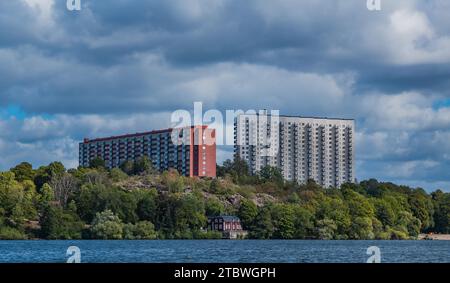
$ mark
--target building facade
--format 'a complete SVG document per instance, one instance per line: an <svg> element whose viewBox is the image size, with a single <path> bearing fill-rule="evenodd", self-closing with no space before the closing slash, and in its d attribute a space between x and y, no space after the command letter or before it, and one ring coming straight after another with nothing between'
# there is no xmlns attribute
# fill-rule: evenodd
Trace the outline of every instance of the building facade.
<svg viewBox="0 0 450 283"><path fill-rule="evenodd" d="M271 166L279 168L285 180L296 181L302 184L306 183L309 179L313 179L319 184L326 187L339 187L344 183L355 181L354 162L354 139L355 125L354 120L350 119L316 118L251 114L242 114L235 119L235 155L246 161L253 175L266 166Z"/></svg>
<svg viewBox="0 0 450 283"><path fill-rule="evenodd" d="M88 167L92 159L99 158L105 160L105 165L109 168L119 167L123 163L127 161L134 161L144 156L148 156L156 170L163 171L172 168L178 170L181 175L193 177L193 176L204 177L216 177L216 154L215 129L209 129L205 126L194 126L189 128L159 130L155 131L102 138L92 139L85 139L79 146L79 165L83 167Z"/></svg>
<svg viewBox="0 0 450 283"><path fill-rule="evenodd" d="M208 217L208 224L207 229L210 231L217 231L222 233L222 237L226 239L241 239L246 237L247 231L243 230L240 219L238 217L234 216L225 215L225 216Z"/></svg>

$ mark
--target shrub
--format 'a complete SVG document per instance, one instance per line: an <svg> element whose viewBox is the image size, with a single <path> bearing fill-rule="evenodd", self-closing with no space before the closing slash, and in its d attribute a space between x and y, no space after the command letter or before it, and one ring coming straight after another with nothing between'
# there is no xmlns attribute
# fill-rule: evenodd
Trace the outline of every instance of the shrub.
<svg viewBox="0 0 450 283"><path fill-rule="evenodd" d="M126 239L130 240L149 239L155 239L157 238L157 234L154 229L154 225L151 222L147 221L141 221L135 224L126 224L124 225L123 234L123 238Z"/></svg>
<svg viewBox="0 0 450 283"><path fill-rule="evenodd" d="M119 168L113 168L112 170L111 168L110 175L111 179L115 182L118 182L124 180L129 176Z"/></svg>
<svg viewBox="0 0 450 283"><path fill-rule="evenodd" d="M106 210L100 213L97 213L92 223L91 232L93 238L98 239L122 239L123 229L123 224L119 217L115 215L112 211Z"/></svg>
<svg viewBox="0 0 450 283"><path fill-rule="evenodd" d="M27 238L26 235L17 229L7 226L0 226L0 240L23 240Z"/></svg>
<svg viewBox="0 0 450 283"><path fill-rule="evenodd" d="M211 198L205 201L205 211L207 216L218 216L222 214L223 214L225 209L223 204L218 200L215 198Z"/></svg>
<svg viewBox="0 0 450 283"><path fill-rule="evenodd" d="M40 233L42 238L49 239L80 239L82 230L84 225L81 221L77 215L72 212L66 212L60 207L50 205L46 205L43 210L42 217L41 215L40 222L41 228Z"/></svg>

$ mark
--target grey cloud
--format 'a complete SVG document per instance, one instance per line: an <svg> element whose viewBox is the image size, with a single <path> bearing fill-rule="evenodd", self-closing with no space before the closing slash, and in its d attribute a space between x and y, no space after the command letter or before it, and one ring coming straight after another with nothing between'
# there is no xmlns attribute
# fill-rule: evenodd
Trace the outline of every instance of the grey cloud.
<svg viewBox="0 0 450 283"><path fill-rule="evenodd" d="M31 162L35 166L47 164L53 161L62 161L69 169L78 166L78 144L85 137L90 138L139 132L155 129L166 128L170 126L170 113L162 112L156 113L129 116L113 115L56 115L50 118L46 118L41 116L31 116L21 120L14 118L0 120L0 161L0 170L6 170L15 165L23 161Z"/></svg>
<svg viewBox="0 0 450 283"><path fill-rule="evenodd" d="M191 109L193 101L203 101L206 108L232 109L275 108L284 114L322 116L353 117L357 120L358 138L358 178L373 177L434 188L448 185L450 107L434 108L434 102L450 98L450 51L448 1L383 1L382 12L368 12L362 0L318 1L314 0L244 1L175 0L171 1L117 1L83 0L84 6L80 13L67 12L64 1L55 0L50 18L44 18L22 1L1 1L0 10L0 106L17 105L27 113L24 120L4 118L0 122L0 138L1 170L26 159L39 164L59 158L72 167L76 162L76 144L81 138L145 130L165 126L171 111L178 109ZM220 148L219 161L232 156L229 148Z"/></svg>

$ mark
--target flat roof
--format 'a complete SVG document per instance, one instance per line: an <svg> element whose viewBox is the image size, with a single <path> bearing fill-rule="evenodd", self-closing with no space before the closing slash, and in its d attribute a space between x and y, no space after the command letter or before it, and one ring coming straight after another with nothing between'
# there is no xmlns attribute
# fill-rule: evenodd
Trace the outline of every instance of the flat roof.
<svg viewBox="0 0 450 283"><path fill-rule="evenodd" d="M353 121L356 119L344 118L325 117L303 116L284 115L278 115L278 117L291 118L299 118L310 119L335 120L342 120L349 121ZM262 114L256 113L252 113L250 114L240 114L237 116L246 115L264 115ZM266 116L273 116L270 114L266 114Z"/></svg>
<svg viewBox="0 0 450 283"><path fill-rule="evenodd" d="M136 133L132 134L126 134L122 135L112 136L101 138L97 138L93 139L85 138L83 143L97 142L110 140L114 139L118 139L134 137L147 135L151 134L155 134L162 133L170 132L173 130L170 128L168 129L156 130L145 132Z"/></svg>
<svg viewBox="0 0 450 283"><path fill-rule="evenodd" d="M98 138L93 139L85 138L84 137L84 141L81 143L88 144L86 143L97 142L106 141L116 139L135 137L147 135L164 133L171 132L175 129L173 128L166 128L168 129L155 130L144 132L140 132L132 134L128 134ZM207 126L203 125L202 127L203 129L207 128ZM191 128L199 127L201 126L191 126Z"/></svg>
<svg viewBox="0 0 450 283"><path fill-rule="evenodd" d="M233 220L240 221L240 218L236 216L230 215L220 215L218 216L210 216L207 218L212 219L223 218L225 220Z"/></svg>

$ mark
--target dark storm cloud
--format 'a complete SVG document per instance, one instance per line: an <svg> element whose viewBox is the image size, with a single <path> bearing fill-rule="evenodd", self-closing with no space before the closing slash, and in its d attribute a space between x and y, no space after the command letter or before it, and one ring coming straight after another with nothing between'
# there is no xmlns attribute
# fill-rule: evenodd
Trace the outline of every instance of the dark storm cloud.
<svg viewBox="0 0 450 283"><path fill-rule="evenodd" d="M426 94L436 92L448 96L450 68L448 63L426 62L410 63L415 58L407 58L400 64L394 62L396 43L387 35L392 27L392 12L400 8L409 8L412 4L396 4L386 1L385 11L378 13L369 12L365 7L365 2L358 0L326 3L317 1L195 1L103 1L85 0L83 9L80 13L65 10L65 1L54 1L52 25L35 25L36 18L23 4L5 5L4 10L10 14L21 13L22 21L7 21L4 30L18 30L20 35L16 40L3 39L13 46L33 46L34 51L24 50L39 57L20 60L23 56L19 48L18 61L12 68L32 63L36 60L47 60L52 64L60 64L47 79L38 75L48 70L46 65L31 68L30 80L37 79L41 82L28 87L20 81L8 80L1 88L12 93L7 99L23 105L30 112L67 113L130 112L150 110L161 107L160 103L145 101L145 97L163 92L161 88L171 84L173 74L177 70L208 66L224 62L243 63L271 66L296 72L327 74L354 73L357 78L353 87L355 93L375 91L390 93L415 90L426 90ZM140 62L147 53L159 57L161 66L174 69L158 78L158 70L149 70ZM28 102L30 97L42 97L41 105ZM101 100L90 104L91 97ZM410 44L407 38L400 44ZM173 106L170 101L164 110ZM440 28L436 28L436 32L445 32ZM104 97L114 97L118 99L109 100ZM1 73L10 73L9 68ZM380 25L387 28L377 30ZM127 89L126 97L122 89ZM17 89L18 81L22 85Z"/></svg>
<svg viewBox="0 0 450 283"><path fill-rule="evenodd" d="M0 1L0 11L2 11L0 19L0 46L4 47L7 46L17 46L19 43L36 41L34 33L35 14L31 11L25 3L21 1Z"/></svg>
<svg viewBox="0 0 450 283"><path fill-rule="evenodd" d="M367 48L367 38L384 41L383 34L390 30L375 30L376 26L389 25L389 13L370 13L365 8L365 1L337 1L325 4L319 1L281 1L277 4L271 1L211 1L207 4L202 1L123 1L108 3L104 1L87 1L88 16L75 17L61 7L58 18L66 29L73 32L77 48L68 51L75 55L84 54L80 59L102 63L117 63L118 58L134 53L151 50L162 55L170 64L184 66L194 66L226 61L273 65L278 67L300 71L330 73L351 70L359 74L361 85L357 84L358 90L383 90L389 92L397 92L406 89L446 88L449 83L450 67L446 64L420 64L416 66L407 66L397 65L386 59L386 46L382 45L378 48ZM386 10L397 8L402 6L388 3ZM435 31L442 33L446 32L439 25ZM121 44L123 36L125 40L129 40L129 44ZM434 12L430 7L422 4L422 7ZM126 37L127 33L136 38L132 39ZM396 42L385 42L394 46Z"/></svg>

